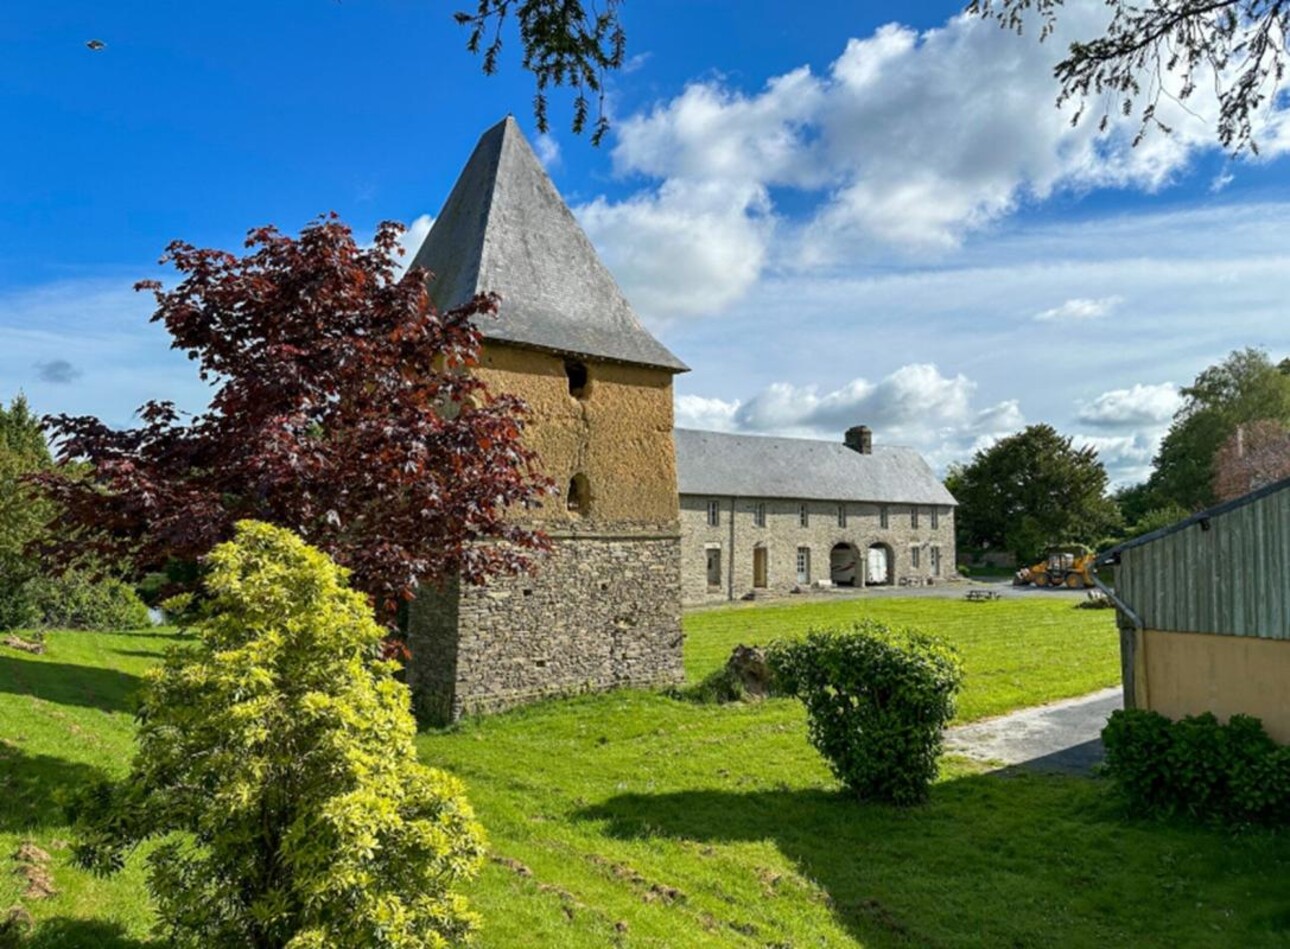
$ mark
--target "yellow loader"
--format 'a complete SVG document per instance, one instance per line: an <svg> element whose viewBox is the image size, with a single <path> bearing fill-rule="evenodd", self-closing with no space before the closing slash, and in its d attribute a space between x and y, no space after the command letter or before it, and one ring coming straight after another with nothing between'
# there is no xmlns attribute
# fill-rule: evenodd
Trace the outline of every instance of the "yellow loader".
<svg viewBox="0 0 1290 949"><path fill-rule="evenodd" d="M1081 589L1094 587L1092 576L1096 554L1083 544L1070 544L1050 547L1041 562L1017 571L1013 585L1021 586L1032 585L1045 588L1064 587L1070 589Z"/></svg>

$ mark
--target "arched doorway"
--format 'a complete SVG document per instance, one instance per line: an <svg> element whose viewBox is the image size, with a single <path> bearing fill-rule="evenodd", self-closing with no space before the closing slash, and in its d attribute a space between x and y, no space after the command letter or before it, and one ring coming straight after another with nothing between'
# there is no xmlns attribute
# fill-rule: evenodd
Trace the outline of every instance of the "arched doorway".
<svg viewBox="0 0 1290 949"><path fill-rule="evenodd" d="M874 586L891 585L893 581L893 558L891 548L885 544L878 543L870 546L867 552L866 565L866 585Z"/></svg>
<svg viewBox="0 0 1290 949"><path fill-rule="evenodd" d="M858 551L854 545L847 543L838 543L833 546L830 553L830 579L834 586L845 587L854 587L860 584L860 560Z"/></svg>

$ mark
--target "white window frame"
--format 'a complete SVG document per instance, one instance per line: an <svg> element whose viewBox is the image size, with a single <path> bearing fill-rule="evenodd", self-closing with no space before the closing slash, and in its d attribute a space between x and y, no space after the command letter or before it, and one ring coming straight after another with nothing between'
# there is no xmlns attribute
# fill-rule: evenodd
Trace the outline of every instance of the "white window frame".
<svg viewBox="0 0 1290 949"><path fill-rule="evenodd" d="M716 527L720 526L720 500L707 500L707 525L710 527Z"/></svg>
<svg viewBox="0 0 1290 949"><path fill-rule="evenodd" d="M762 528L766 528L766 506L765 502L757 502L754 506L754 520L755 526Z"/></svg>
<svg viewBox="0 0 1290 949"><path fill-rule="evenodd" d="M910 548L911 568L916 570L920 568L920 549L917 545Z"/></svg>
<svg viewBox="0 0 1290 949"><path fill-rule="evenodd" d="M805 546L798 546L796 554L797 582L800 584L809 584L811 580L810 548Z"/></svg>

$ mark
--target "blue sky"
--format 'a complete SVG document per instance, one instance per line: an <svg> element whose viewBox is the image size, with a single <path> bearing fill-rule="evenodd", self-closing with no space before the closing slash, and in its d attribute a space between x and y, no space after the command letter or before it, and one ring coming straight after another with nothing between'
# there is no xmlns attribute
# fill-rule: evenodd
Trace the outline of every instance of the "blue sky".
<svg viewBox="0 0 1290 949"><path fill-rule="evenodd" d="M567 132L567 99L553 96L551 137L537 137L530 114L531 84L512 45L500 76L482 77L445 0L293 0L188 4L59 2L0 8L0 106L10 147L0 152L0 398L24 389L40 411L92 412L123 425L141 400L167 397L199 410L206 394L128 286L149 275L169 239L234 248L249 227L269 222L291 230L332 209L364 233L382 218L429 224L481 131L510 111L522 121L559 186L648 325L695 370L678 380L678 420L695 426L828 437L867 421L880 439L916 445L939 467L1028 422L1047 421L1099 449L1118 481L1141 477L1178 401L1177 388L1235 346L1262 345L1279 358L1290 353L1290 160L1280 112L1262 121L1260 160L1229 160L1214 147L1203 97L1172 118L1176 133L1129 148L1130 127L1072 129L1054 106L1049 69L1058 49L959 18L956 4L877 5L807 0L790 19L770 0L627 0L630 65L609 90L614 129L600 149ZM1073 2L1064 28L1069 36L1096 28L1102 4Z"/></svg>

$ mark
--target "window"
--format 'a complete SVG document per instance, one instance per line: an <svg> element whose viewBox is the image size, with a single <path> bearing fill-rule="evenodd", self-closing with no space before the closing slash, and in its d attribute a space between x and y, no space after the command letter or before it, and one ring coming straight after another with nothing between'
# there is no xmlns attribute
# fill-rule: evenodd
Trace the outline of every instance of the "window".
<svg viewBox="0 0 1290 949"><path fill-rule="evenodd" d="M766 526L766 506L764 502L758 502L754 507L754 521L756 527L763 528Z"/></svg>
<svg viewBox="0 0 1290 949"><path fill-rule="evenodd" d="M916 547L910 547L911 566L915 569L918 569L920 565L920 548Z"/></svg>
<svg viewBox="0 0 1290 949"><path fill-rule="evenodd" d="M588 390L589 374L586 365L580 362L572 360L566 360L564 366L568 383L568 390L570 395L580 399L586 396Z"/></svg>
<svg viewBox="0 0 1290 949"><path fill-rule="evenodd" d="M846 506L843 504L839 504L837 510L837 524L839 528L847 528L847 515Z"/></svg>
<svg viewBox="0 0 1290 949"><path fill-rule="evenodd" d="M589 485L585 475L577 474L570 481L567 494L566 505L569 512L581 515L587 513L589 508Z"/></svg>
<svg viewBox="0 0 1290 949"><path fill-rule="evenodd" d="M797 549L796 560L797 582L800 584L808 584L811 582L810 575L810 549L807 547L800 547Z"/></svg>
<svg viewBox="0 0 1290 949"><path fill-rule="evenodd" d="M721 589L721 548L707 548L706 553L706 565L707 585L710 591Z"/></svg>
<svg viewBox="0 0 1290 949"><path fill-rule="evenodd" d="M916 529L919 527L919 509L917 505L911 506L910 522L911 528Z"/></svg>
<svg viewBox="0 0 1290 949"><path fill-rule="evenodd" d="M930 562L932 575L936 577L941 577L941 548L938 546L932 546L930 549Z"/></svg>
<svg viewBox="0 0 1290 949"><path fill-rule="evenodd" d="M713 527L719 526L720 522L720 503L716 500L709 500L707 503L707 522L708 526Z"/></svg>
<svg viewBox="0 0 1290 949"><path fill-rule="evenodd" d="M889 528L889 510L887 505L880 505L879 512L880 528L885 530Z"/></svg>
<svg viewBox="0 0 1290 949"><path fill-rule="evenodd" d="M932 530L937 530L939 527L939 507L933 507L930 512L930 525Z"/></svg>
<svg viewBox="0 0 1290 949"><path fill-rule="evenodd" d="M799 504L799 526L803 528L809 527L809 509L807 504Z"/></svg>

